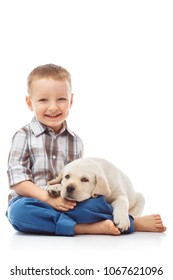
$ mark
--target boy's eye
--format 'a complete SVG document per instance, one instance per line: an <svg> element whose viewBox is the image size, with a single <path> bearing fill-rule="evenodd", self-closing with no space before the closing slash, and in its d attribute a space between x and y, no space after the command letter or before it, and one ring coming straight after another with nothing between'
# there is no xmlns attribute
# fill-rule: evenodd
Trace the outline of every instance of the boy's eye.
<svg viewBox="0 0 173 280"><path fill-rule="evenodd" d="M67 100L68 99L62 97L58 99L58 101L62 101L62 102Z"/></svg>
<svg viewBox="0 0 173 280"><path fill-rule="evenodd" d="M43 99L39 99L39 102L46 102L48 100L45 98L41 98Z"/></svg>

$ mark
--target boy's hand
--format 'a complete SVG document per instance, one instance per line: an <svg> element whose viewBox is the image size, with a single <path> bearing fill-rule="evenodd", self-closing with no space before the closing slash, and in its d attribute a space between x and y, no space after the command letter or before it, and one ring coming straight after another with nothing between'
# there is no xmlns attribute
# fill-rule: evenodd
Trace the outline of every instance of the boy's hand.
<svg viewBox="0 0 173 280"><path fill-rule="evenodd" d="M57 210L62 211L67 211L74 208L75 207L77 203L75 201L71 201L66 199L62 199L61 197L52 197L48 196L50 197L46 200L48 201L44 201L47 203L51 206Z"/></svg>

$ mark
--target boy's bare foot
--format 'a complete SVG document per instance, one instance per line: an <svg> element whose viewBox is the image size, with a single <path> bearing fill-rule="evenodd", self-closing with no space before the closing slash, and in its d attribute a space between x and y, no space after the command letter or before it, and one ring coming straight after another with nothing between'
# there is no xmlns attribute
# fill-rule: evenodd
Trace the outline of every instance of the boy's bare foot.
<svg viewBox="0 0 173 280"><path fill-rule="evenodd" d="M120 235L121 233L117 227L114 224L111 220L104 220L99 222L88 224L77 224L74 226L74 230L76 234L95 234L112 235Z"/></svg>
<svg viewBox="0 0 173 280"><path fill-rule="evenodd" d="M163 225L162 220L159 214L151 214L153 215L148 215L140 217L135 217L134 220L134 229L135 231L152 232L162 232L166 231L166 227Z"/></svg>

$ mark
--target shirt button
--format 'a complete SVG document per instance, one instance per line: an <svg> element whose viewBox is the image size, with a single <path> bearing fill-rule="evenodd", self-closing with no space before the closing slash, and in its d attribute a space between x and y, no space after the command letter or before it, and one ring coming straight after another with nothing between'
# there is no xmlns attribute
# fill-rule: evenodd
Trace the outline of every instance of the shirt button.
<svg viewBox="0 0 173 280"><path fill-rule="evenodd" d="M53 159L56 159L56 157L57 156L53 155Z"/></svg>

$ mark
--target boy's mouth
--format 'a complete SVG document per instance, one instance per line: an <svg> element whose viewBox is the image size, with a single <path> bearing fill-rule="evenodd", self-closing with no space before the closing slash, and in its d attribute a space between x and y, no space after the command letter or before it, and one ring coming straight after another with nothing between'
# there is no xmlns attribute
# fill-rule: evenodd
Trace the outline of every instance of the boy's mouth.
<svg viewBox="0 0 173 280"><path fill-rule="evenodd" d="M50 114L52 115L45 114L46 117L53 119L58 117L62 114L60 113L58 114Z"/></svg>

